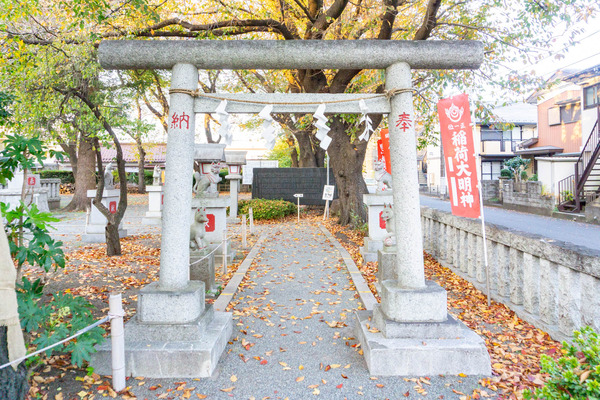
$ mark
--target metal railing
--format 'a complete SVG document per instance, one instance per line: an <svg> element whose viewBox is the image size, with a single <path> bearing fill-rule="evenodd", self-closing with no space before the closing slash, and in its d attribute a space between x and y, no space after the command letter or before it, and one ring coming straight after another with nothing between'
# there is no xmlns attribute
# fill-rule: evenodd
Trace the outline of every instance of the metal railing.
<svg viewBox="0 0 600 400"><path fill-rule="evenodd" d="M575 211L581 210L581 196L583 195L584 187L593 169L596 162L600 156L600 128L599 124L600 118L600 106L598 109L598 117L582 150L580 156L575 164L575 176L576 186L575 191L573 191L576 208Z"/></svg>
<svg viewBox="0 0 600 400"><path fill-rule="evenodd" d="M558 182L558 193L559 199L558 204L559 204L558 208L564 211L565 205L576 199L575 198L575 188L576 176L572 175L568 177L563 179Z"/></svg>

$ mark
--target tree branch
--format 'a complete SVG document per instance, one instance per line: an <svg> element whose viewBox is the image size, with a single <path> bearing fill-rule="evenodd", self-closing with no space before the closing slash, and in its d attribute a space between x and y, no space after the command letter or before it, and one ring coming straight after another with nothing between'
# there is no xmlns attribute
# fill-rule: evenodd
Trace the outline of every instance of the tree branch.
<svg viewBox="0 0 600 400"><path fill-rule="evenodd" d="M179 18L170 18L140 30L130 32L130 35L144 37L189 35L193 32L208 32L219 35L217 32L225 28L245 28L242 33L257 31L274 31L279 33L287 40L301 39L291 32L284 23L273 19L241 20L236 19L223 21L207 24L194 24ZM156 32L168 27L180 27L188 31L186 32ZM102 37L118 37L123 35L120 33L113 32L107 33Z"/></svg>
<svg viewBox="0 0 600 400"><path fill-rule="evenodd" d="M415 34L412 40L424 40L428 39L431 34L432 30L436 27L437 17L437 13L441 5L442 0L429 0L422 24Z"/></svg>
<svg viewBox="0 0 600 400"><path fill-rule="evenodd" d="M393 26L398 12L397 9L401 4L397 0L386 0L384 3L385 10L382 17L382 21L379 32L377 38L381 40L387 40L391 39L392 34L393 30ZM402 0L402 4L404 4L406 0Z"/></svg>
<svg viewBox="0 0 600 400"><path fill-rule="evenodd" d="M310 29L308 30L305 38L314 40L317 39L323 39L325 32L329 27L332 24L337 20L343 12L348 4L348 0L335 0L328 10L324 13L320 14Z"/></svg>

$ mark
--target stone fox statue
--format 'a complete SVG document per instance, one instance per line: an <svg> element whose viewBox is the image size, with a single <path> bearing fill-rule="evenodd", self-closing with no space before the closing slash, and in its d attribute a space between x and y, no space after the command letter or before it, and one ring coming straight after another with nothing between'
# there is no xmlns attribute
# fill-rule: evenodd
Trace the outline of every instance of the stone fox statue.
<svg viewBox="0 0 600 400"><path fill-rule="evenodd" d="M381 218L385 221L387 234L383 241L385 247L392 247L396 245L395 223L393 209L391 204L387 205L384 204L384 210L382 211Z"/></svg>
<svg viewBox="0 0 600 400"><path fill-rule="evenodd" d="M384 192L392 190L392 176L385 169L385 164L384 160L376 160L374 163L375 177L377 181L377 187L376 192Z"/></svg>
<svg viewBox="0 0 600 400"><path fill-rule="evenodd" d="M114 179L112 174L113 170L113 166L112 162L106 166L104 174L104 189L114 189Z"/></svg>
<svg viewBox="0 0 600 400"><path fill-rule="evenodd" d="M195 193L196 197L200 197L203 193L217 193L217 183L221 181L219 174L220 168L220 164L216 163L211 163L210 173L202 175L200 172L194 172L194 179L195 183L193 187L193 192Z"/></svg>
<svg viewBox="0 0 600 400"><path fill-rule="evenodd" d="M208 220L206 213L204 208L198 208L194 215L194 220L190 227L190 250L203 250L208 247L205 239L204 239L206 231L205 230L205 225Z"/></svg>

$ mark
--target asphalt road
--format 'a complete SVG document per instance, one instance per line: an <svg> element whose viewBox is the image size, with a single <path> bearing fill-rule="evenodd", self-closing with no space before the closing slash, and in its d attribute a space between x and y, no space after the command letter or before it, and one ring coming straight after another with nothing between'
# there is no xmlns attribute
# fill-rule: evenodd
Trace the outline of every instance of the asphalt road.
<svg viewBox="0 0 600 400"><path fill-rule="evenodd" d="M520 212L493 207L484 207L484 214L486 223L490 223L496 225L519 231L542 236L548 239L570 243L579 246L588 248L593 250L600 251L600 225L595 225ZM426 206L432 208L450 212L451 209L449 201L445 201L429 196L420 196L420 202L422 206Z"/></svg>

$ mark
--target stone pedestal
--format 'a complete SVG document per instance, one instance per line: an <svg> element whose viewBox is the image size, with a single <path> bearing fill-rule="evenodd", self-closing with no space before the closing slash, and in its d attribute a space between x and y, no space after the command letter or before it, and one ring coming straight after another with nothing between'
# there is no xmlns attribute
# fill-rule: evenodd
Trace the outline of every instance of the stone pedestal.
<svg viewBox="0 0 600 400"><path fill-rule="evenodd" d="M190 251L190 280L195 281L200 281L204 282L205 290L213 292L216 290L215 277L215 254L208 251Z"/></svg>
<svg viewBox="0 0 600 400"><path fill-rule="evenodd" d="M205 240L211 244L220 243L223 238L223 233L227 228L226 210L230 203L230 196L220 196L218 197L204 197L192 199L192 211L201 208L205 208L207 217L209 221L206 224L206 229ZM193 211L191 217L190 224L193 222Z"/></svg>
<svg viewBox="0 0 600 400"><path fill-rule="evenodd" d="M377 251L378 270L376 274L376 278L380 284L384 281L389 280L397 280L398 278L395 264L396 260L396 256L395 252L387 251L385 249Z"/></svg>
<svg viewBox="0 0 600 400"><path fill-rule="evenodd" d="M472 375L491 375L491 364L484 341L461 322L450 317L445 322L431 323L403 323L387 320L379 313L379 305L375 305L374 311L359 311L355 313L357 338L361 344L370 374L378 376L410 376L453 375L463 374Z"/></svg>
<svg viewBox="0 0 600 400"><path fill-rule="evenodd" d="M383 211L385 205L393 204L393 198L391 194L386 195L378 194L363 194L363 203L367 206L368 222L368 228L369 236L364 239L363 246L359 249L364 260L367 262L377 261L377 252L383 249L383 240L387 234L386 227L386 222L381 218L381 214Z"/></svg>
<svg viewBox="0 0 600 400"><path fill-rule="evenodd" d="M89 217L86 223L85 232L82 236L82 241L89 243L104 243L106 239L105 230L107 220L103 214L94 206L92 202L96 195L96 190L87 190L87 196L90 201L91 208ZM112 212L116 213L120 195L120 190L117 189L103 190L102 204L108 208ZM122 226L122 221L119 227L119 237L122 238L127 236L127 231Z"/></svg>
<svg viewBox="0 0 600 400"><path fill-rule="evenodd" d="M27 174L27 183L25 186L25 191L26 195L23 203L27 204L31 203L36 205L39 211L44 212L49 212L50 210L48 200L48 189L41 187L40 175L36 174ZM13 180L8 181L3 189L0 189L0 201L8 205L8 210L11 211L18 207L20 202L25 178L24 172L20 170L16 170L12 179Z"/></svg>
<svg viewBox="0 0 600 400"><path fill-rule="evenodd" d="M206 224L206 230L205 239L209 244L209 249L213 250L220 245L223 239L223 232L227 230L227 219L226 210L231 200L229 196L221 196L217 197L202 197L192 199L192 210L202 207L205 208L207 217L209 220ZM216 265L221 265L223 261L223 249L221 245L214 253ZM227 248L227 266L233 261L233 255L228 241ZM192 216L193 219L193 211Z"/></svg>
<svg viewBox="0 0 600 400"><path fill-rule="evenodd" d="M46 212L50 211L48 200L48 189L40 188L34 188L32 193L28 191L28 193L25 198L25 204L29 204L29 202L36 205L39 211ZM21 189L0 189L0 201L8 205L8 210L11 211L18 207L21 199Z"/></svg>
<svg viewBox="0 0 600 400"><path fill-rule="evenodd" d="M146 190L148 193L148 210L141 222L146 225L160 225L162 216L162 207L164 202L163 191L163 186L157 186L147 186Z"/></svg>
<svg viewBox="0 0 600 400"><path fill-rule="evenodd" d="M195 320L185 324L149 324L140 322L138 314L125 324L125 363L127 376L142 376L150 378L195 378L210 377L213 373L232 333L232 313L217 312L209 305L203 309L202 314ZM93 354L91 363L96 373L103 375L112 375L111 350L111 342L107 340L97 347L97 352Z"/></svg>

